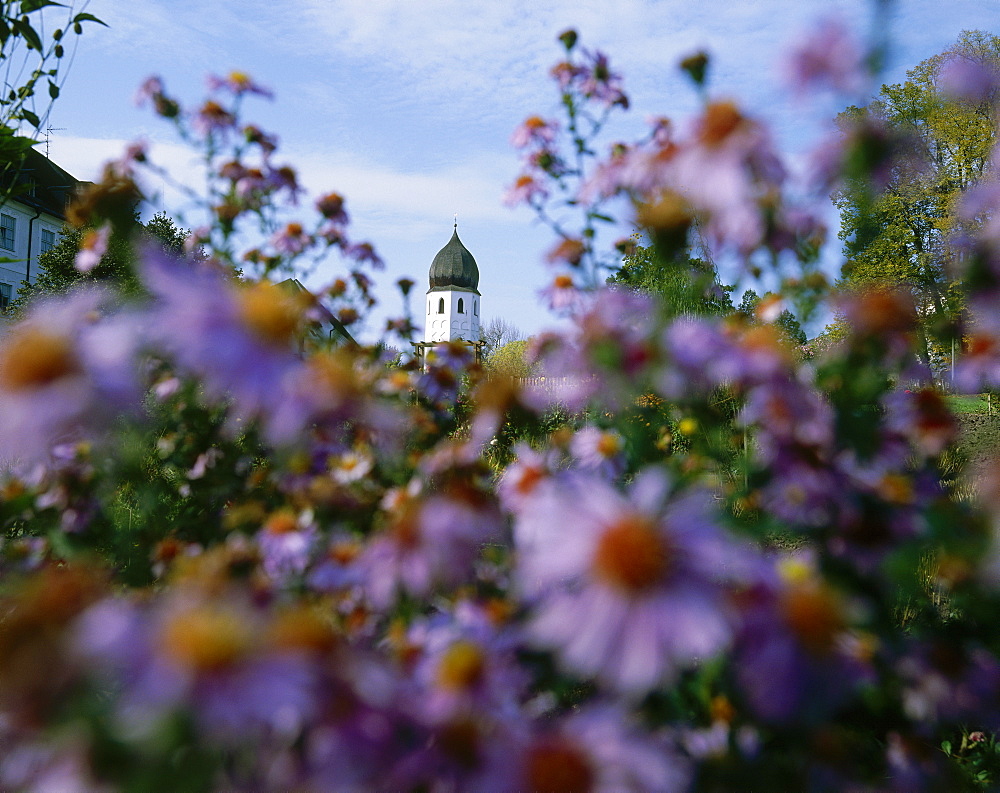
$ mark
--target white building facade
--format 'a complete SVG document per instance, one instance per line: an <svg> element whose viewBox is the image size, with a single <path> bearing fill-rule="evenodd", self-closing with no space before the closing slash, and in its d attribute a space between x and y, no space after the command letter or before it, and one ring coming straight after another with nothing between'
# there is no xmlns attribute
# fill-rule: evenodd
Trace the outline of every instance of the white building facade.
<svg viewBox="0 0 1000 793"><path fill-rule="evenodd" d="M0 309L5 308L14 297L24 281L33 283L38 271L37 257L54 246L65 223L65 207L81 183L39 152L31 150L13 180L13 189L9 198L0 205Z"/></svg>

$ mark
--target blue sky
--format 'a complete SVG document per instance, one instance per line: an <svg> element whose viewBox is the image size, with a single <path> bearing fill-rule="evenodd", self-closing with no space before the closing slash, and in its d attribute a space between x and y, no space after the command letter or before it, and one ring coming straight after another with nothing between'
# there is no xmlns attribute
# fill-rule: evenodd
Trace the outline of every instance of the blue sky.
<svg viewBox="0 0 1000 793"><path fill-rule="evenodd" d="M667 115L682 122L696 107L696 98L675 67L678 60L700 48L712 55L711 94L738 97L751 112L770 122L782 147L794 158L808 149L843 104L825 96L804 105L785 96L778 67L782 53L820 16L837 15L865 38L869 37L872 3L861 0L612 0L108 0L90 0L85 9L108 22L109 28L87 28L52 117L51 157L80 179L96 179L103 161L118 155L126 142L142 137L154 144L154 156L185 178L195 178L190 155L177 145L170 127L132 104L136 88L147 75L160 75L171 93L193 104L204 95L206 74L243 70L274 91L276 100L249 102L247 118L279 136L282 158L296 165L307 188L314 194L335 190L346 196L354 237L372 240L387 262L386 285L407 274L425 286L430 261L450 237L453 214L458 213L459 233L480 264L484 321L499 315L530 334L552 323L536 296L550 275L540 262L553 237L527 210L505 208L500 197L518 172L518 158L508 142L513 128L528 115L556 116L558 99L546 72L561 54L554 38L567 27L576 27L584 45L605 50L624 79L634 108L610 129L610 140L639 137L648 114ZM998 2L989 0L895 0L889 28L892 44L885 82L899 82L908 68L953 43L964 28L997 31ZM385 288L385 311L398 314L398 297ZM158 203L175 214L183 209L168 192ZM339 264L333 259L317 278L329 280ZM188 227L201 220L185 214Z"/></svg>

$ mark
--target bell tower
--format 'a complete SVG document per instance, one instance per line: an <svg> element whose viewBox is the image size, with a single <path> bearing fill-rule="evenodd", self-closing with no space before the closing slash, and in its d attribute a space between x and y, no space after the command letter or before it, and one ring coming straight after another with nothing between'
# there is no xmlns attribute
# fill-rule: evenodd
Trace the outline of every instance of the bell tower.
<svg viewBox="0 0 1000 793"><path fill-rule="evenodd" d="M478 266L473 256L459 239L456 220L452 237L434 258L429 271L429 288L426 295L424 344L432 344L460 340L476 344L480 341L481 314Z"/></svg>

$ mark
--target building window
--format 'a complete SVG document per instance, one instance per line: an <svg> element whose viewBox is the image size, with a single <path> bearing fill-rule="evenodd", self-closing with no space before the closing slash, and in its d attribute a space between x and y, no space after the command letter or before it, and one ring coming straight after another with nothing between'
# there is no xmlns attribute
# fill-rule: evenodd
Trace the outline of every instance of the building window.
<svg viewBox="0 0 1000 793"><path fill-rule="evenodd" d="M52 249L55 245L55 232L45 229L41 229L40 248L40 252L44 253Z"/></svg>
<svg viewBox="0 0 1000 793"><path fill-rule="evenodd" d="M15 217L5 214L0 214L0 247L12 251L15 249Z"/></svg>
<svg viewBox="0 0 1000 793"><path fill-rule="evenodd" d="M464 300L460 298L458 301L458 307L457 309L458 313L464 313Z"/></svg>
<svg viewBox="0 0 1000 793"><path fill-rule="evenodd" d="M478 317L478 301L474 299L474 315Z"/></svg>
<svg viewBox="0 0 1000 793"><path fill-rule="evenodd" d="M438 307L438 313L443 315L444 311L444 299L440 297Z"/></svg>
<svg viewBox="0 0 1000 793"><path fill-rule="evenodd" d="M5 309L8 307L11 301L12 293L12 285L5 283L0 283L0 310Z"/></svg>

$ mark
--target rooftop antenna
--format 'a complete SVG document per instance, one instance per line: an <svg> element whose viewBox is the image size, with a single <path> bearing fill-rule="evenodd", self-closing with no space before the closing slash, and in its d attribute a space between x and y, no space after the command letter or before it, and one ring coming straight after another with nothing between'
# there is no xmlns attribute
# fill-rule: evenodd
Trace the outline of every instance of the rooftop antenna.
<svg viewBox="0 0 1000 793"><path fill-rule="evenodd" d="M55 128L48 126L45 131L45 155L46 159L50 159L49 153L50 151L50 139L52 131L63 131L67 128Z"/></svg>

